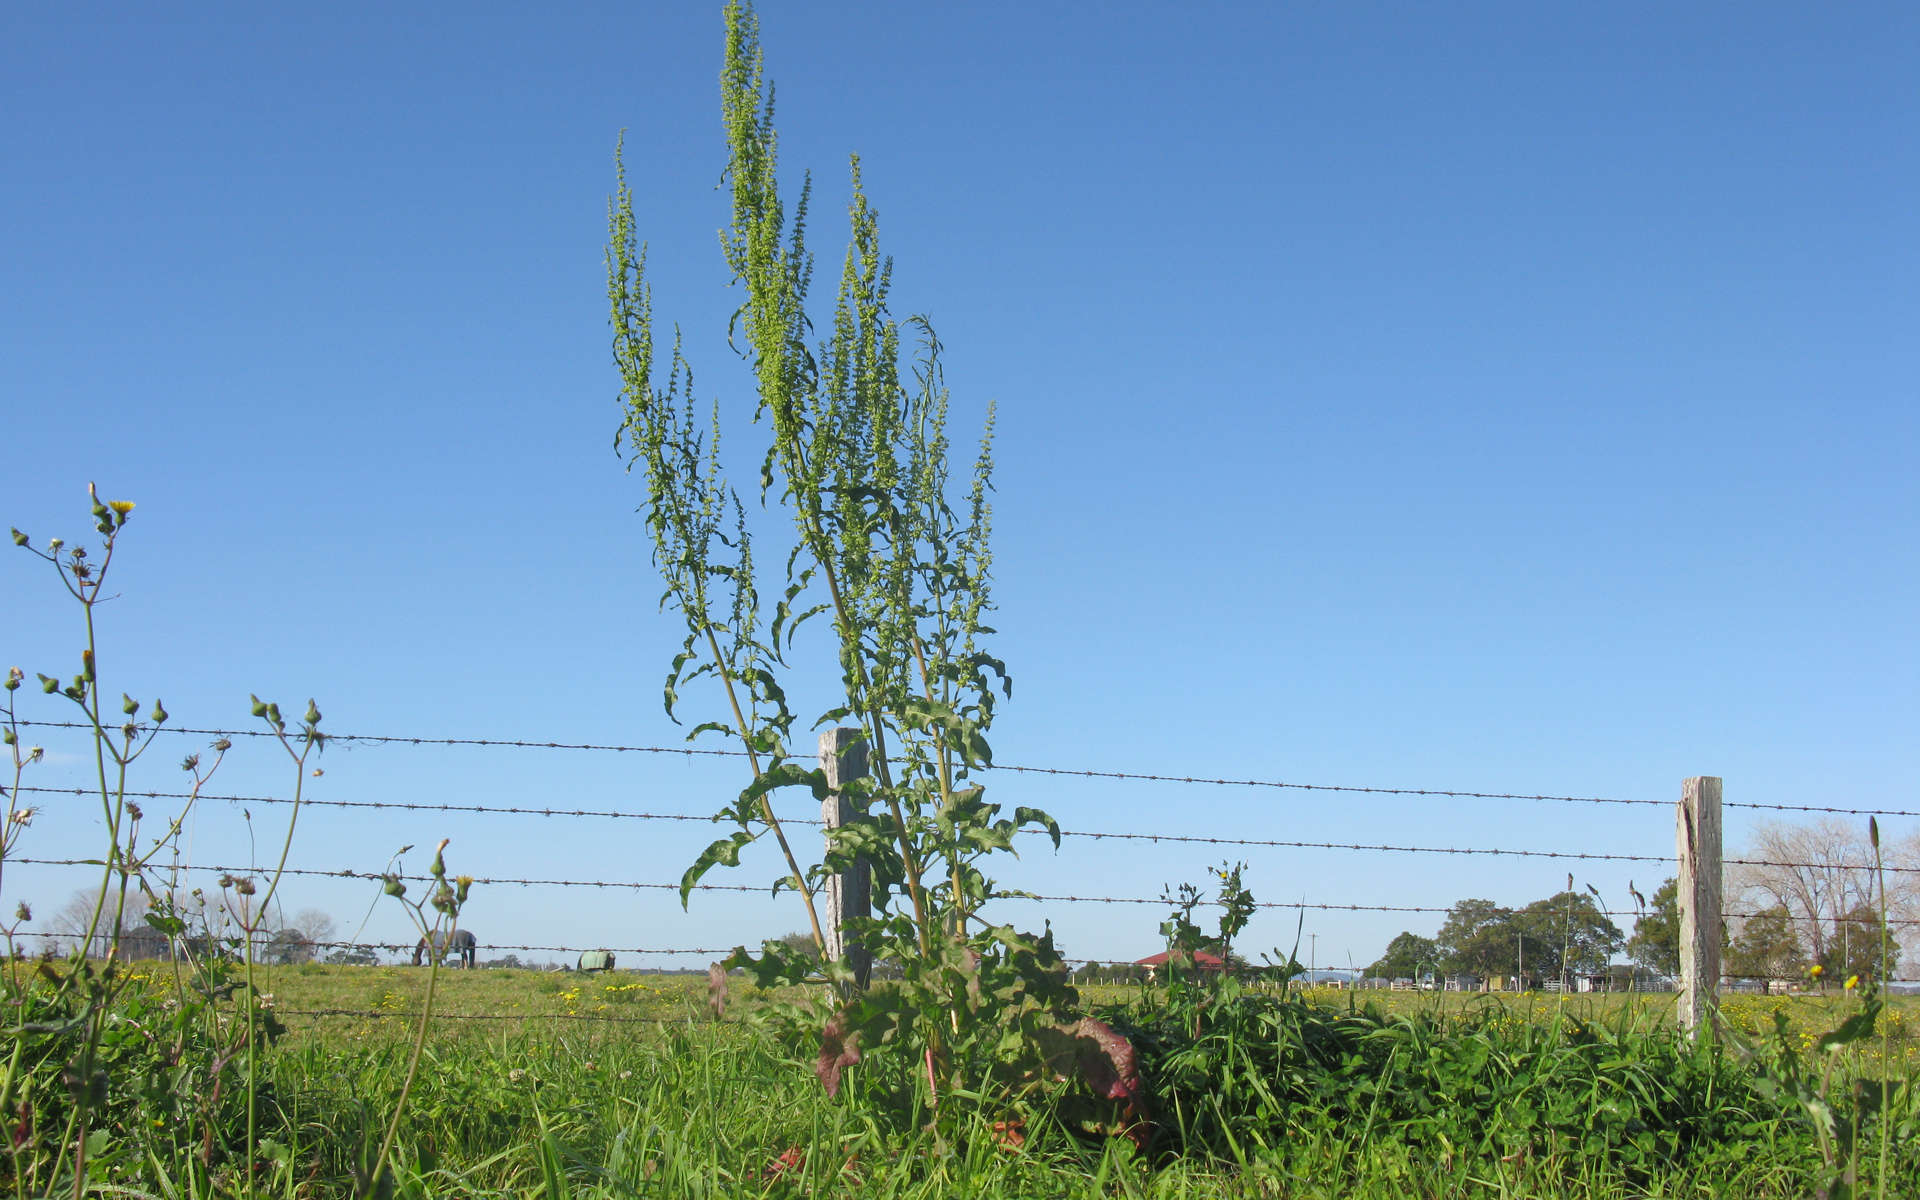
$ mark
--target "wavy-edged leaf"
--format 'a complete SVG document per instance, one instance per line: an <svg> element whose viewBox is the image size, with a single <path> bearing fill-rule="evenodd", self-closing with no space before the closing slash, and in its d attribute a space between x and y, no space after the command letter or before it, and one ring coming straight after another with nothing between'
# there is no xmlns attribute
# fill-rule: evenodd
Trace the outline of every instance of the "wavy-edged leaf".
<svg viewBox="0 0 1920 1200"><path fill-rule="evenodd" d="M709 845L683 875L680 886L680 896L684 911L688 906L690 893L707 871L716 866L734 867L738 865L741 850L755 840L757 836L754 832L745 829L735 831L727 837L717 840Z"/></svg>
<svg viewBox="0 0 1920 1200"><path fill-rule="evenodd" d="M797 786L805 786L811 789L815 799L824 800L831 792L824 773L820 768L807 769L796 763L787 762L775 765L762 772L740 795L741 802L754 801L779 788Z"/></svg>
<svg viewBox="0 0 1920 1200"><path fill-rule="evenodd" d="M1042 809L1020 806L1015 808L1014 821L1017 826L1039 825L1048 835L1055 849L1058 850L1061 840L1061 832L1057 821Z"/></svg>
<svg viewBox="0 0 1920 1200"><path fill-rule="evenodd" d="M1005 696L1011 699L1012 680L1004 662L1000 659L984 652L976 652L966 660L976 672L991 670L999 679Z"/></svg>

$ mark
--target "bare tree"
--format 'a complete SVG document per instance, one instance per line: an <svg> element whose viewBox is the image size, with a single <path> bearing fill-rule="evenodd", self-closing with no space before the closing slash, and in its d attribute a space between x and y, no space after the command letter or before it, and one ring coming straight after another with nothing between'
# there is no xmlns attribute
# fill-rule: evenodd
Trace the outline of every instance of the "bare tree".
<svg viewBox="0 0 1920 1200"><path fill-rule="evenodd" d="M1873 868L1874 854L1866 823L1825 816L1807 823L1765 822L1757 826L1746 849L1734 858L1755 860L1761 865L1739 864L1728 867L1728 889L1749 912L1784 908L1791 918L1799 940L1813 961L1825 961L1840 920L1864 904L1877 908L1880 899ZM1887 909L1895 938L1912 945L1920 928L1903 922L1920 920L1920 875L1908 873L1920 865L1920 833L1895 841L1883 840L1881 854L1888 871L1884 874Z"/></svg>
<svg viewBox="0 0 1920 1200"><path fill-rule="evenodd" d="M102 914L91 945L85 948L89 957L104 957L110 942L124 942L122 957L157 957L151 947L151 931L144 918L149 908L147 898L136 889L129 888L118 939L111 926L113 915L111 902ZM65 945L76 946L94 924L100 892L97 888L86 888L75 892L49 919L45 932L63 941Z"/></svg>
<svg viewBox="0 0 1920 1200"><path fill-rule="evenodd" d="M311 943L318 945L333 941L337 931L337 926L333 918L325 911L307 907L295 914L288 927L299 932Z"/></svg>

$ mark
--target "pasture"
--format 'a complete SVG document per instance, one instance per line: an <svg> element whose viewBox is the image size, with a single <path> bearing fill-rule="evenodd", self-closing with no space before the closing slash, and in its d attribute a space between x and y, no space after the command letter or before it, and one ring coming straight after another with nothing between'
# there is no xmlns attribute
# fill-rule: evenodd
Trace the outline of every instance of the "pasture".
<svg viewBox="0 0 1920 1200"><path fill-rule="evenodd" d="M1891 1066L1886 1195L1913 1195L1920 1186L1913 1094L1920 1001L1894 998L1872 1039L1816 1052L1820 1037L1861 1007L1856 995L1727 998L1728 1043L1697 1049L1669 1028L1666 996L1481 997L1446 993L1275 994L1237 988L1180 995L1131 987L1085 988L1081 999L1134 1039L1154 1096L1152 1139L1103 1136L1075 1118L1066 1092L1000 1104L985 1096L962 1137L943 1141L910 1106L892 1102L880 1074L830 1100L813 1076L817 1045L783 1041L753 1019L763 995L735 977L726 1020L713 1017L705 976L441 970L415 1082L395 1130L392 1189L399 1196L998 1196L1002 1197L1809 1196L1829 1172L1804 1100L1782 1085L1784 1054L1834 1099L1876 1094L1882 1067ZM251 1180L242 1170L231 1113L201 1098L136 1099L93 1164L96 1191L148 1195L345 1196L397 1104L429 974L426 969L310 965L255 968L255 986L281 1028L266 1051ZM1862 1120L1859 1195L1876 1195L1880 1123ZM145 965L128 996L129 1021L142 1023L138 993L166 994L168 966Z"/></svg>

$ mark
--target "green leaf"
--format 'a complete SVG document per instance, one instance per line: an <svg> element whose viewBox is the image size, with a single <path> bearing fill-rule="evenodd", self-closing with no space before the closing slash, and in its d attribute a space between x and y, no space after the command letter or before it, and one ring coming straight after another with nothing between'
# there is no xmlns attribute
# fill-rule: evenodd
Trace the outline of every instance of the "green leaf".
<svg viewBox="0 0 1920 1200"><path fill-rule="evenodd" d="M680 886L680 895L684 911L687 907L691 891L708 870L715 866L734 867L738 865L741 850L756 840L757 834L747 830L738 830L726 837L711 843L683 875Z"/></svg>
<svg viewBox="0 0 1920 1200"><path fill-rule="evenodd" d="M1058 822L1046 812L1036 808L1021 806L1015 808L1014 821L1017 826L1039 825L1047 832L1055 849L1058 850L1061 840L1061 834Z"/></svg>
<svg viewBox="0 0 1920 1200"><path fill-rule="evenodd" d="M1011 699L1012 680L1003 661L985 652L976 652L967 661L977 671L991 670L1000 679L1005 697Z"/></svg>
<svg viewBox="0 0 1920 1200"><path fill-rule="evenodd" d="M795 786L809 786L816 800L823 800L831 793L824 772L817 768L809 770L795 763L781 763L762 772L740 795L740 801L745 802L756 800L779 788Z"/></svg>
<svg viewBox="0 0 1920 1200"><path fill-rule="evenodd" d="M1871 1036L1874 1031L1876 1012L1869 1007L1846 1018L1837 1028L1822 1035L1817 1042L1817 1048L1822 1051L1835 1051L1848 1044Z"/></svg>

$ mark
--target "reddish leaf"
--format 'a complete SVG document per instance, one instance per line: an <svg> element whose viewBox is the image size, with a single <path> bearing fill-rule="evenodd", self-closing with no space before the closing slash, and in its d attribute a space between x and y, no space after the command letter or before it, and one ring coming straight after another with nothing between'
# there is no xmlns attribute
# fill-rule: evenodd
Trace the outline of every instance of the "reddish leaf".
<svg viewBox="0 0 1920 1200"><path fill-rule="evenodd" d="M859 1036L857 1031L843 1030L840 1017L836 1016L823 1027L821 1045L815 1072L829 1096L837 1096L843 1068L860 1061Z"/></svg>

